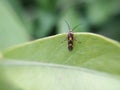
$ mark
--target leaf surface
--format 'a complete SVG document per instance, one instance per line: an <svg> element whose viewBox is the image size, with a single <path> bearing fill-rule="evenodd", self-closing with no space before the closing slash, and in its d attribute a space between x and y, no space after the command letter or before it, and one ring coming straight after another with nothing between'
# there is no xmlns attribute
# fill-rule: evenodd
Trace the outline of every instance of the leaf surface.
<svg viewBox="0 0 120 90"><path fill-rule="evenodd" d="M18 46L9 49L3 53L3 57L5 58L12 59L19 59L32 61L36 61L40 62L56 64L67 65L73 66L82 67L95 70L104 72L117 75L120 75L120 47L119 43L112 40L99 35L88 33L75 33L75 39L78 41L74 41L74 47L72 51L69 51L68 48L67 41L64 41L66 37L66 34L62 34L46 38L38 40L28 43Z"/></svg>

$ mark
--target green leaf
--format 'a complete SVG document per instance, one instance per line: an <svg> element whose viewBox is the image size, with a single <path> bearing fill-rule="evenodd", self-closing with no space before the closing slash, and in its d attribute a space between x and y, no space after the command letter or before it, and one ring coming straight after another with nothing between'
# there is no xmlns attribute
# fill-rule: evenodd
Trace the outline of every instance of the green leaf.
<svg viewBox="0 0 120 90"><path fill-rule="evenodd" d="M117 75L120 75L120 71L119 73L120 67L120 48L120 44L114 41L99 35L88 33L75 33L75 39L78 41L74 41L74 49L71 51L68 50L68 48L67 41L63 41L66 39L66 34L62 34L46 38L38 40L12 48L4 52L3 55L4 58L13 59L18 59L36 61L44 62L48 63L61 64L65 65L78 66L86 68L93 69L99 71L105 72Z"/></svg>
<svg viewBox="0 0 120 90"><path fill-rule="evenodd" d="M21 43L25 42L29 40L29 36L26 31L26 28L19 19L19 17L17 15L8 3L3 0L1 0L0 3L0 50L3 50L11 46Z"/></svg>
<svg viewBox="0 0 120 90"><path fill-rule="evenodd" d="M1 65L0 63L0 66L2 66L1 70L0 81L0 90L119 90L120 88L120 78L114 77L110 75L105 75L107 74L97 72L90 70L88 70L81 68L74 67L61 65L51 64L35 62L30 62L10 60L8 61L3 61ZM3 72L5 73L2 73Z"/></svg>
<svg viewBox="0 0 120 90"><path fill-rule="evenodd" d="M94 34L90 33L75 33L75 39L78 41L74 41L74 49L70 52L67 48L67 41L64 41L66 37L66 34L62 34L34 41L21 45L11 48L3 52L3 56L5 60L2 61L0 65L1 69L1 74L2 74L0 82L4 89L4 86L10 86L12 90L19 90L17 89L26 90L78 90L119 90L120 88L120 55L119 57L120 49L120 44L117 42L99 35ZM5 89L3 90L7 90L9 89Z"/></svg>

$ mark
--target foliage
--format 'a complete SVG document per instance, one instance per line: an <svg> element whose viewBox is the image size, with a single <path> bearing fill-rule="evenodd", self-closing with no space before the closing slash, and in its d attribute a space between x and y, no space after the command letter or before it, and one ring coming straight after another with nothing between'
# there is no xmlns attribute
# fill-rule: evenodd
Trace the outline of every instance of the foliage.
<svg viewBox="0 0 120 90"><path fill-rule="evenodd" d="M115 40L120 41L120 9L119 5L120 1L118 0L72 0L1 0L0 3L0 64L0 90L79 90L77 89L84 90L120 90L120 58L119 53L120 55L120 44L115 41L102 36L101 35L104 35ZM81 32L91 32L101 34L100 35L89 33L75 33L74 49L70 52L67 48L67 41L63 41L66 39L66 34L62 34L42 39L38 39L44 37L60 33L65 33L69 31L67 26L64 20L67 20L71 28L79 24L81 25L74 31ZM33 40L37 39L39 40Z"/></svg>
<svg viewBox="0 0 120 90"><path fill-rule="evenodd" d="M59 33L68 32L68 27L67 29L65 22L64 24L64 19L66 19L69 23L72 28L78 24L82 24L75 30L78 32L92 32L104 35L119 41L120 40L119 35L120 37L120 16L119 12L120 14L119 8L120 10L119 4L119 0L110 0L109 2L106 0L92 0L88 1L70 0L72 1L66 0L54 0L50 1L46 0L18 0L1 0L0 3L1 16L0 17L1 21L0 32L0 40L1 46L0 44L0 49L3 50L8 47L14 45L31 40L38 38L56 34Z"/></svg>
<svg viewBox="0 0 120 90"><path fill-rule="evenodd" d="M119 83L120 85L120 71L119 73L120 67L120 55L119 57L120 49L120 44L114 41L98 35L87 33L76 33L75 36L77 40L75 43L74 41L74 47L73 51L69 51L67 48L67 42L60 42L66 38L66 34L63 34L50 37L38 40L31 42L18 46L11 48L3 52L3 59L7 59L6 60L1 62L3 76L1 78L5 81L6 77L10 84L11 83L13 90L16 90L16 88L20 88L24 90L34 90L32 89L39 90L58 90L60 89L65 90L67 89L72 90L76 88L78 90L78 89L85 90L83 89L92 90L95 88L97 90L101 89L104 90L112 90L114 89L119 90L120 88ZM81 43L76 42L80 40ZM116 84L113 87L112 84ZM7 85L6 83L2 85ZM15 83L15 87L13 86Z"/></svg>

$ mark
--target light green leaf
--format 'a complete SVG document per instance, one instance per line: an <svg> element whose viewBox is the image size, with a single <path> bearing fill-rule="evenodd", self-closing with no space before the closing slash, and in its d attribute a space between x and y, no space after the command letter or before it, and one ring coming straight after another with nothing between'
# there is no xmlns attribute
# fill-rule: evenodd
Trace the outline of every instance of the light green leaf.
<svg viewBox="0 0 120 90"><path fill-rule="evenodd" d="M29 40L29 36L26 31L26 28L19 19L17 15L8 3L3 0L1 0L0 3L0 49L3 50L11 46L21 43L25 42Z"/></svg>
<svg viewBox="0 0 120 90"><path fill-rule="evenodd" d="M99 71L100 71L117 75L120 75L120 71L119 73L120 67L120 44L114 41L99 35L88 33L76 33L75 35L75 39L78 41L74 41L74 48L71 52L67 49L68 45L67 46L67 41L63 41L66 39L66 34L63 34L50 37L38 40L25 44L12 48L4 52L3 55L4 58L13 59L18 59L36 61L50 63L57 64L61 64L66 65L77 66L92 69Z"/></svg>
<svg viewBox="0 0 120 90"><path fill-rule="evenodd" d="M9 85L10 89L9 90L18 90L18 89L23 90L119 90L120 88L120 55L119 57L120 51L120 45L119 43L112 40L99 35L94 34L90 33L75 33L75 39L78 41L74 41L74 49L70 52L67 48L67 41L64 41L66 37L66 34L62 34L42 39L34 41L21 45L14 47L3 52L3 55L4 59L10 59L8 60L3 60L0 65L1 67L1 72L2 76L0 76L1 79L0 82L4 90L8 90L4 87Z"/></svg>
<svg viewBox="0 0 120 90"><path fill-rule="evenodd" d="M1 90L119 90L120 88L120 78L114 77L110 75L105 75L107 74L97 72L90 70L88 70L81 68L74 67L61 65L51 64L35 62L30 61L32 62L18 61L12 61L8 60L10 61L5 61L0 64L1 67L2 65L1 71L5 72L0 76L0 80Z"/></svg>

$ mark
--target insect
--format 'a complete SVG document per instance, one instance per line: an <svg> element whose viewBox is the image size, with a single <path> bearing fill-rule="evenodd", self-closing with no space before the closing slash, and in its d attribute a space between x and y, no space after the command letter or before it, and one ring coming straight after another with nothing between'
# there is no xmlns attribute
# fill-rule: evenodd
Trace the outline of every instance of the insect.
<svg viewBox="0 0 120 90"><path fill-rule="evenodd" d="M69 31L67 35L68 45L68 50L71 51L73 50L73 46L74 42L76 39L74 37L73 30L77 27L79 27L77 26L81 24L76 25L72 30L70 27L70 26L66 20L65 21L68 27Z"/></svg>

